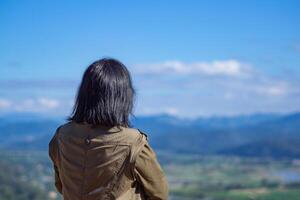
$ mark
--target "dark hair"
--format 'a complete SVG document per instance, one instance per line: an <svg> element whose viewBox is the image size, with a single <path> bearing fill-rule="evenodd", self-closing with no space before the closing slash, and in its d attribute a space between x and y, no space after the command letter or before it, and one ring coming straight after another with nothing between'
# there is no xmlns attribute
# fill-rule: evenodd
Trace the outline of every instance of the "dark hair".
<svg viewBox="0 0 300 200"><path fill-rule="evenodd" d="M68 118L68 120L73 120L79 123L85 122L93 125L116 126L120 126L131 127L129 120L129 116L132 112L135 95L135 91L132 85L132 82L130 74L128 70L124 64L117 60L112 58L103 58L91 64L85 71L77 93L76 100L72 113Z"/></svg>

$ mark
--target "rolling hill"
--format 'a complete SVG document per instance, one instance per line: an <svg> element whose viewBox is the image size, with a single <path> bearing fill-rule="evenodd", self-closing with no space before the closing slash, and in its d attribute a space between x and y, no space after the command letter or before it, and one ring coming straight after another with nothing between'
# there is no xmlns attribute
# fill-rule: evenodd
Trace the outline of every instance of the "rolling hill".
<svg viewBox="0 0 300 200"><path fill-rule="evenodd" d="M244 116L224 117L217 117L190 119L183 119L168 115L139 116L132 119L132 124L145 132L149 135L149 140L155 149L174 153L181 153L202 154L207 155L214 154L248 156L295 157L300 157L300 113L292 113L287 115L267 114L257 114ZM0 148L7 149L47 149L47 145L55 130L59 124L64 123L63 118L50 118L29 113L17 114L12 114L0 116Z"/></svg>

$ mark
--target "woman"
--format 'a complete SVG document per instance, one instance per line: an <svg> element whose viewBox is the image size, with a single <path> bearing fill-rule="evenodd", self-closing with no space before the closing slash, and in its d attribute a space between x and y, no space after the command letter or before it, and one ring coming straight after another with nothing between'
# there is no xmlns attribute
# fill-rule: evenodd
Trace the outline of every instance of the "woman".
<svg viewBox="0 0 300 200"><path fill-rule="evenodd" d="M58 127L54 135L49 143L49 155L53 163L55 175L55 185L57 189L63 196L64 200L98 200L115 199L119 200L152 199L168 199L168 185L167 180L153 150L150 146L147 139L147 135L138 129L132 128L129 121L129 116L132 112L135 92L132 83L129 71L120 61L109 58L104 58L93 63L87 68L83 76L77 95L72 114L68 118L68 122Z"/></svg>

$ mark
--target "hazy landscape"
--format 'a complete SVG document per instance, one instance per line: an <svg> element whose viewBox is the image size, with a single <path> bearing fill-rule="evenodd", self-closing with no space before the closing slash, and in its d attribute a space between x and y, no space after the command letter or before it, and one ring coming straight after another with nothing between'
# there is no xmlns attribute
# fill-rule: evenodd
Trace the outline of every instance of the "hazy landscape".
<svg viewBox="0 0 300 200"><path fill-rule="evenodd" d="M287 115L263 114L248 115L244 116L199 118L192 120L182 119L169 115L140 116L133 119L133 125L147 133L153 147L157 152L159 159L167 175L170 186L170 199L235 200L255 199L260 200L300 200L300 194L300 113L294 113ZM13 113L2 115L0 119L1 148L0 155L0 200L24 200L61 199L60 195L56 193L53 182L53 171L47 152L48 143L56 127L63 122L63 118L52 118L29 113L18 114Z"/></svg>
<svg viewBox="0 0 300 200"><path fill-rule="evenodd" d="M66 122L65 117L72 113L72 108L77 105L75 100L83 77L88 66L103 58L115 58L124 64L130 73L134 93L132 125L147 134L169 181L170 191L170 200L300 200L300 11L300 0L244 1L231 0L221 1L208 0L172 1L98 1L27 0L23 1L0 1L0 191L0 200L62 200L54 186L54 172L48 154L48 144L57 127ZM106 70L100 66L90 78L101 82L91 81L91 88L105 88L108 94L87 89L84 93L92 92L107 99L115 112L116 104L110 101L113 92L123 99L119 102L132 102L122 96L117 88L131 85L116 77L124 73L117 73L118 69ZM115 86L109 93L104 83Z"/></svg>

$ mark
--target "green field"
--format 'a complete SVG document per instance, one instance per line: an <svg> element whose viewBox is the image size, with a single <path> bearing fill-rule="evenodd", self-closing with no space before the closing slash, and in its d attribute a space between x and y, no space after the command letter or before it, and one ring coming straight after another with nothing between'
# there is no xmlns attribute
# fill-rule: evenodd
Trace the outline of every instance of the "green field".
<svg viewBox="0 0 300 200"><path fill-rule="evenodd" d="M171 160L172 155L167 155L161 154L160 159L164 164L164 169L168 177L170 185L170 193L174 199L208 199L215 200L300 200L300 160L282 159L281 160L254 158L227 157L213 156L197 156L177 155Z"/></svg>
<svg viewBox="0 0 300 200"><path fill-rule="evenodd" d="M168 178L170 189L170 199L177 200L193 199L208 200L300 200L300 160L292 159L283 159L277 160L269 158L251 158L231 157L188 155L177 155L158 152L159 159ZM46 151L2 151L0 154L1 161L0 180L0 200L17 200L62 199L55 191L53 183L53 174L52 167Z"/></svg>

